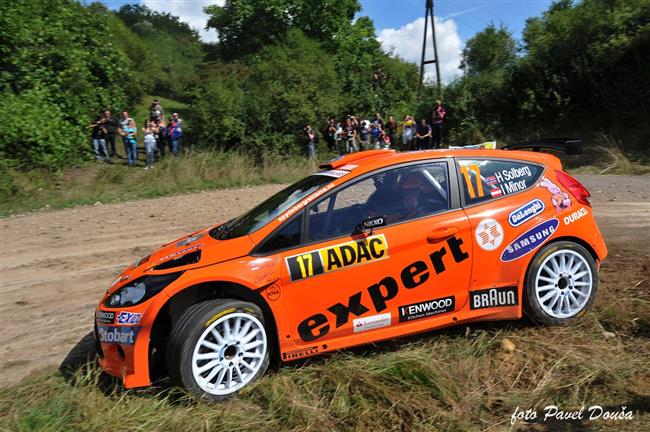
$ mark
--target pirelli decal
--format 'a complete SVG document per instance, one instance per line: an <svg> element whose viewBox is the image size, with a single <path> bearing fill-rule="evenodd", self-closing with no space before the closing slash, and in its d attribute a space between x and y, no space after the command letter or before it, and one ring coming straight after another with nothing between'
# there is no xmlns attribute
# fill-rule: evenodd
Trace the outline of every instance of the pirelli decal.
<svg viewBox="0 0 650 432"><path fill-rule="evenodd" d="M379 260L384 259L388 257L388 246L385 236L381 234L320 249L303 253L286 258L287 268L292 281L298 280L356 265L360 265Z"/></svg>

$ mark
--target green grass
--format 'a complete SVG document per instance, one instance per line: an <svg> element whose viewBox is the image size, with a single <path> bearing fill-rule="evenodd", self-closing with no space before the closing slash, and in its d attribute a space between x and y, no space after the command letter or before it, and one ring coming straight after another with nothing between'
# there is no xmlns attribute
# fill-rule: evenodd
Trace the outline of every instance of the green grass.
<svg viewBox="0 0 650 432"><path fill-rule="evenodd" d="M96 371L80 373L76 384L69 384L54 371L44 370L14 386L0 390L0 430L7 431L219 431L368 431L398 430L405 431L457 431L510 430L510 418L516 407L542 412L545 406L554 404L567 411L597 404L615 411L626 405L635 415L631 421L606 422L602 420L573 425L575 430L602 430L635 431L646 430L650 417L650 342L648 337L650 326L650 287L643 261L627 267L624 275L616 268L630 263L629 256L612 257L608 267L603 270L596 306L578 322L568 327L537 327L527 321L464 326L435 332L401 341L354 349L273 370L233 400L220 404L205 403L163 386L147 390L124 391L120 387L104 390ZM566 430L570 423L540 425L534 430ZM515 352L504 351L501 343L507 338L515 344Z"/></svg>
<svg viewBox="0 0 650 432"><path fill-rule="evenodd" d="M317 170L316 165L302 158L266 158L262 164L256 164L249 157L235 153L207 152L191 152L178 158L165 158L151 170L143 170L141 154L139 167L128 167L119 158L112 164L101 164L93 163L55 173L44 170L25 173L9 172L4 181L10 181L12 192L0 202L0 215L4 216L15 213L45 208L62 208L99 202L104 203L177 194L212 189L238 187L271 183L291 183Z"/></svg>

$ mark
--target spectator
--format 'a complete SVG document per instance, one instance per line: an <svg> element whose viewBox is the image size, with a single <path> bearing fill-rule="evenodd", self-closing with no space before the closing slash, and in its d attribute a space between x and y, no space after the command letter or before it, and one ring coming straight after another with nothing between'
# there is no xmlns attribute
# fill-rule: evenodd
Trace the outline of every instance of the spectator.
<svg viewBox="0 0 650 432"><path fill-rule="evenodd" d="M371 126L371 147L375 149L381 149L380 136L382 129L380 123L373 121L372 125Z"/></svg>
<svg viewBox="0 0 650 432"><path fill-rule="evenodd" d="M364 119L361 122L359 130L359 135L360 147L363 151L369 148L370 122Z"/></svg>
<svg viewBox="0 0 650 432"><path fill-rule="evenodd" d="M163 115L165 113L164 112L158 100L154 99L150 107L150 115L149 119L153 121L159 121Z"/></svg>
<svg viewBox="0 0 650 432"><path fill-rule="evenodd" d="M343 155L344 153L345 132L344 127L345 122L337 122L336 127L336 136L335 134L336 142L336 150L339 156Z"/></svg>
<svg viewBox="0 0 650 432"><path fill-rule="evenodd" d="M384 122L382 118L380 113L375 113L375 116L373 120L373 123L375 123L379 125L382 130L384 127Z"/></svg>
<svg viewBox="0 0 650 432"><path fill-rule="evenodd" d="M158 128L152 120L146 120L145 125L142 129L144 136L144 146L146 154L146 160L145 169L153 168L154 164L156 143L155 136L158 132Z"/></svg>
<svg viewBox="0 0 650 432"><path fill-rule="evenodd" d="M416 144L418 149L421 150L425 149L429 149L431 145L431 136L432 132L431 127L427 124L427 120L425 118L421 118L421 123L417 126L416 131Z"/></svg>
<svg viewBox="0 0 650 432"><path fill-rule="evenodd" d="M334 117L330 116L327 123L325 136L327 137L327 145L329 151L333 151L336 147L336 139L337 125Z"/></svg>
<svg viewBox="0 0 650 432"><path fill-rule="evenodd" d="M129 127L129 123L132 122L134 123L134 127L136 128L134 120L130 117L128 112L124 111L122 115L121 119L119 123L119 132L122 137L123 142L125 150L125 155L127 162L131 160L130 156L129 158L130 145L127 139L127 134L124 130ZM137 160L137 154L136 157Z"/></svg>
<svg viewBox="0 0 650 432"><path fill-rule="evenodd" d="M316 148L315 150L316 140L316 135L314 131L310 125L306 124L303 130L304 140L305 144L306 154L308 158L314 158L316 154Z"/></svg>
<svg viewBox="0 0 650 432"><path fill-rule="evenodd" d="M104 117L99 117L101 118L97 118L95 122L88 127L92 129L92 144L95 155L97 161L101 163L102 161L102 157L100 153L100 146L106 161L109 162L110 158L107 148L106 143L106 138L107 130L105 126L105 121Z"/></svg>
<svg viewBox="0 0 650 432"><path fill-rule="evenodd" d="M344 133L346 145L346 153L351 153L359 150L356 146L356 129L353 123L353 117L347 117L346 124L344 128Z"/></svg>
<svg viewBox="0 0 650 432"><path fill-rule="evenodd" d="M398 127L397 123L392 115L389 115L386 123L384 126L385 135L386 135L390 143L394 146L396 141L396 135Z"/></svg>
<svg viewBox="0 0 650 432"><path fill-rule="evenodd" d="M157 133L155 134L156 146L156 152L158 153L158 157L161 158L165 156L165 151L167 144L166 122L163 115L160 120L157 124Z"/></svg>
<svg viewBox="0 0 650 432"><path fill-rule="evenodd" d="M441 100L437 100L435 105L433 109L432 120L432 126L433 148L440 148L442 141L443 124L446 115L446 111L442 104Z"/></svg>
<svg viewBox="0 0 650 432"><path fill-rule="evenodd" d="M117 154L115 144L115 137L118 128L118 124L116 120L112 116L110 111L106 110L103 112L104 118L104 126L106 130L106 137L105 137L110 156L115 158Z"/></svg>
<svg viewBox="0 0 650 432"><path fill-rule="evenodd" d="M137 151L137 142L135 137L137 130L135 122L133 119L129 119L126 127L122 127L121 132L125 145L126 152L127 156L127 163L129 166L133 166L137 165L137 160L138 156Z"/></svg>
<svg viewBox="0 0 650 432"><path fill-rule="evenodd" d="M402 124L402 150L412 150L414 130L415 128L415 123L413 119L410 115L406 115Z"/></svg>
<svg viewBox="0 0 650 432"><path fill-rule="evenodd" d="M178 113L173 113L172 118L168 127L167 131L171 141L171 151L173 155L177 157L180 151L181 147L181 142L183 135L183 121L179 117Z"/></svg>
<svg viewBox="0 0 650 432"><path fill-rule="evenodd" d="M388 134L385 130L382 130L381 133L380 138L380 142L383 148L385 149L389 149L391 144L391 140L389 135Z"/></svg>

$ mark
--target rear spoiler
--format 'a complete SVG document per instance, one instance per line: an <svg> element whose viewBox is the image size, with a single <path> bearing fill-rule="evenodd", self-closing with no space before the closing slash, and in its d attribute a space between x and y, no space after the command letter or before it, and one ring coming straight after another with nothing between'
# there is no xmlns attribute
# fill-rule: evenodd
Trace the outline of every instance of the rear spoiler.
<svg viewBox="0 0 650 432"><path fill-rule="evenodd" d="M547 139L543 139L511 144L505 146L500 149L511 150L533 149L533 151L538 152L542 149L553 150L562 152L568 155L581 155L583 152L583 143L581 139L565 138L551 138Z"/></svg>

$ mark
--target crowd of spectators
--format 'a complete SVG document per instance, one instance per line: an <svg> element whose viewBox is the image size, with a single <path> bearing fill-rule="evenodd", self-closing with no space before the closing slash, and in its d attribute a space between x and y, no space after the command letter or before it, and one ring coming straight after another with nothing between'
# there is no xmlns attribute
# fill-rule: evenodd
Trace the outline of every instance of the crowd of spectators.
<svg viewBox="0 0 650 432"><path fill-rule="evenodd" d="M345 116L339 120L333 116L329 117L323 134L327 142L328 149L340 155L364 150L392 148L403 151L439 148L442 144L442 132L446 111L441 101L436 101L429 118L421 118L419 122L410 115L406 115L401 122L397 122L393 115L388 115L385 120L380 113L375 113L372 119L350 115ZM311 125L307 124L303 130L305 152L308 157L315 157L317 136Z"/></svg>
<svg viewBox="0 0 650 432"><path fill-rule="evenodd" d="M138 130L136 121L131 117L127 111L122 112L121 117L117 119L113 117L110 111L106 110L88 127L92 130L91 141L95 156L98 162L110 162L112 158L124 158L128 166L138 166ZM158 100L153 99L149 109L149 117L144 120L141 130L143 138L142 142L145 156L145 169L153 168L155 160L165 157L167 149L175 157L180 154L183 134L183 121L176 112L168 120L165 116L164 111ZM120 135L124 146L124 156L120 155L116 148L116 135Z"/></svg>

